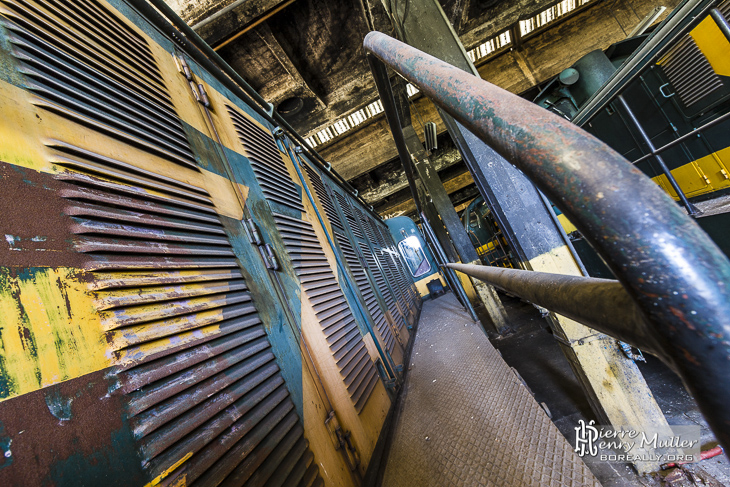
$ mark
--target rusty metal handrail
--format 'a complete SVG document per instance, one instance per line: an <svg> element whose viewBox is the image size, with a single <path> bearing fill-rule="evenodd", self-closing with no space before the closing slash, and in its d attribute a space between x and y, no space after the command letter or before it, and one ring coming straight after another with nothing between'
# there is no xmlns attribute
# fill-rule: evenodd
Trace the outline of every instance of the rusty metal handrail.
<svg viewBox="0 0 730 487"><path fill-rule="evenodd" d="M650 335L662 352L663 356L679 374L697 401L718 439L726 448L730 447L730 291L730 261L688 215L654 183L611 148L578 127L542 108L470 74L381 33L371 32L364 40L365 49L400 74L502 156L518 168L557 205L604 258L645 317L647 326L640 333Z"/></svg>

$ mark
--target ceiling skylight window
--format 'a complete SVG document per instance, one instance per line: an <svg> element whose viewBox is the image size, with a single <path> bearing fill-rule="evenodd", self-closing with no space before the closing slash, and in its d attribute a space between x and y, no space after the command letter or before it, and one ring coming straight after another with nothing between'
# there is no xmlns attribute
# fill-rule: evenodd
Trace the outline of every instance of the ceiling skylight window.
<svg viewBox="0 0 730 487"><path fill-rule="evenodd" d="M475 63L505 46L509 45L512 41L510 31L507 30L498 35L491 38L474 48L468 51L467 55L472 62Z"/></svg>
<svg viewBox="0 0 730 487"><path fill-rule="evenodd" d="M524 36L537 29L554 21L580 7L590 2L592 0L564 0L559 3L540 12L534 16L528 19L519 21L520 31L520 35Z"/></svg>
<svg viewBox="0 0 730 487"><path fill-rule="evenodd" d="M305 141L310 148L316 147L331 140L336 137L345 133L384 111L382 103L379 99L345 117L336 121L331 125L320 131L306 138ZM408 83L407 88L408 96L412 97L420 91L414 86Z"/></svg>

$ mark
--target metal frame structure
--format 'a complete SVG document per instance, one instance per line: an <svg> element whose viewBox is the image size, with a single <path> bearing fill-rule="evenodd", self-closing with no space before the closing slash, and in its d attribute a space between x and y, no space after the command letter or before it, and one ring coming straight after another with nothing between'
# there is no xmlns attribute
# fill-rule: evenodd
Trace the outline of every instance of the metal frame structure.
<svg viewBox="0 0 730 487"><path fill-rule="evenodd" d="M730 396L730 261L692 219L649 179L608 146L558 116L470 74L381 33L372 32L364 40L365 49L404 77L476 136L519 169L562 210L607 262L633 300L643 312L646 324L636 333L651 338L663 357L680 375L698 403L719 441L730 447L730 409L726 407ZM629 343L633 337L621 336Z"/></svg>

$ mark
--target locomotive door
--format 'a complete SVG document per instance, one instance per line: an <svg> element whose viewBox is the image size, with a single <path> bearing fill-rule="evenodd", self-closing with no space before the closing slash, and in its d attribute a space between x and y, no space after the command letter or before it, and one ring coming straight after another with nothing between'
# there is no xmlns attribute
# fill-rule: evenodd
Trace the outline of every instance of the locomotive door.
<svg viewBox="0 0 730 487"><path fill-rule="evenodd" d="M362 299L362 303L377 331L381 345L396 365L401 365L406 341L391 325L386 315L387 309L383 300L376 291L375 282L371 276L367 262L363 255L362 248L368 246L360 223L354 216L359 210L355 208L342 196L334 189L323 181L319 173L308 165L303 164L311 185L314 189L331 227L336 242Z"/></svg>

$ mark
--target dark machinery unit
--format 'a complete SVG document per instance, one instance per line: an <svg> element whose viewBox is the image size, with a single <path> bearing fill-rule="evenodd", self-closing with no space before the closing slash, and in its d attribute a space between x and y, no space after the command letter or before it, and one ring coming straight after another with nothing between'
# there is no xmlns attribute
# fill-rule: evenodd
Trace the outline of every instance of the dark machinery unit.
<svg viewBox="0 0 730 487"><path fill-rule="evenodd" d="M694 20L687 31L636 68L629 81L623 84L619 93L600 94L606 82L622 84L613 74L630 56L642 46L649 36L645 35L618 42L605 51L595 51L588 54L547 84L534 101L569 120L576 120L581 127L605 142L633 163L697 218L698 223L726 254L730 255L730 108L730 30L727 25L730 14L730 1L715 2L706 14ZM585 108L590 99L590 110Z"/></svg>

